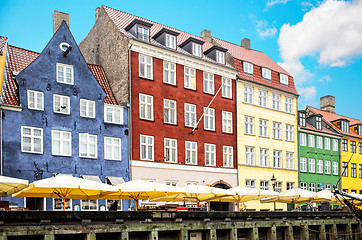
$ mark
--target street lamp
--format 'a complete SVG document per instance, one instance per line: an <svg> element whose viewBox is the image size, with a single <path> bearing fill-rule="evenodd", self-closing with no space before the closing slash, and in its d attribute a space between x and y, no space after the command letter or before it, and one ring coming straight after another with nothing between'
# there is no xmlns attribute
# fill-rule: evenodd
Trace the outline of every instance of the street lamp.
<svg viewBox="0 0 362 240"><path fill-rule="evenodd" d="M277 180L274 175L274 173L271 179L270 178L271 182L271 183L273 187L273 191L275 191L276 180ZM274 201L274 212L276 208L276 203Z"/></svg>

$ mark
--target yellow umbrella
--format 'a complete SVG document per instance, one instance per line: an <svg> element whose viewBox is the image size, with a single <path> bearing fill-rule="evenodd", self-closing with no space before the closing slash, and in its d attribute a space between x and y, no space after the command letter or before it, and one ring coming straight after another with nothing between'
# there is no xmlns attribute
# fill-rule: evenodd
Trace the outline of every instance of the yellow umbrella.
<svg viewBox="0 0 362 240"><path fill-rule="evenodd" d="M305 190L298 188L295 188L279 193L278 196L265 198L260 200L261 203L269 203L274 202L289 203L294 204L310 202L316 197L316 193L311 191Z"/></svg>
<svg viewBox="0 0 362 240"><path fill-rule="evenodd" d="M340 204L340 202L339 201L331 191L327 189L320 191L316 193L317 197L313 199L313 202L318 203L326 202L330 202L332 204Z"/></svg>
<svg viewBox="0 0 362 240"><path fill-rule="evenodd" d="M236 187L230 189L226 189L227 195L215 197L211 199L208 199L208 201L229 202L238 202L238 203L264 198L278 195L278 192L271 191L267 190L262 190L254 188Z"/></svg>
<svg viewBox="0 0 362 240"><path fill-rule="evenodd" d="M29 185L29 184L28 180L19 179L10 177L2 176L0 176L0 197L5 197L10 195L23 189Z"/></svg>

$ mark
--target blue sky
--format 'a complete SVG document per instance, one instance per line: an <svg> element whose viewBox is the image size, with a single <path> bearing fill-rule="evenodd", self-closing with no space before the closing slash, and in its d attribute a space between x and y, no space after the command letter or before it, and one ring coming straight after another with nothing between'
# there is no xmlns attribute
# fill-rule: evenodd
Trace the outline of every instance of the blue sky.
<svg viewBox="0 0 362 240"><path fill-rule="evenodd" d="M52 36L52 14L54 10L70 13L70 29L79 44L94 24L95 9L102 4L120 10L164 24L199 36L203 29L211 30L213 36L237 44L245 37L251 39L251 47L256 50L262 51L275 61L279 63L290 73L294 76L299 95L299 109L304 108L306 104L319 108L319 97L333 94L336 98L336 113L362 120L361 98L362 82L361 70L362 66L362 0L343 1L329 0L325 1L307 0L234 0L226 1L200 0L196 1L186 0L182 1L108 0L102 1L90 0L86 1L68 0L57 1L53 0L32 1L20 0L16 1L2 0L0 4L0 35L8 37L11 45L39 52L43 49Z"/></svg>

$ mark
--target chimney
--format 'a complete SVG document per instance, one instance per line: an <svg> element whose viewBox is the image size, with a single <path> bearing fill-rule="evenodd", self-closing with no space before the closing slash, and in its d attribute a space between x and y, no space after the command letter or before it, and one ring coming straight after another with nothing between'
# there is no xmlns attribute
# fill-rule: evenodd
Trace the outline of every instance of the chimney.
<svg viewBox="0 0 362 240"><path fill-rule="evenodd" d="M320 100L320 109L324 111L330 112L331 113L335 113L335 97L330 95L326 95L328 96L321 97Z"/></svg>
<svg viewBox="0 0 362 240"><path fill-rule="evenodd" d="M201 33L201 36L204 40L208 42L212 42L211 33L211 31L209 30L205 30L207 29L203 30Z"/></svg>
<svg viewBox="0 0 362 240"><path fill-rule="evenodd" d="M247 49L251 49L251 44L250 39L246 38L245 37L242 41L241 39L241 46Z"/></svg>
<svg viewBox="0 0 362 240"><path fill-rule="evenodd" d="M53 35L57 31L61 24L63 20L65 20L69 28L69 14L54 10L53 15Z"/></svg>

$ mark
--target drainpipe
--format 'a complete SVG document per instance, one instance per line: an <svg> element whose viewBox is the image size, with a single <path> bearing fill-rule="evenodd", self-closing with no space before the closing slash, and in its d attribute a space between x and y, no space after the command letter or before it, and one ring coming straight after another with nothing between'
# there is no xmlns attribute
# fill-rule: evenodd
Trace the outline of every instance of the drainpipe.
<svg viewBox="0 0 362 240"><path fill-rule="evenodd" d="M132 180L132 164L131 162L133 158L132 155L132 88L131 69L131 48L133 44L133 38L129 38L131 37L127 38L129 44L128 51L128 58L129 78L129 100L128 117L129 141L129 180Z"/></svg>

